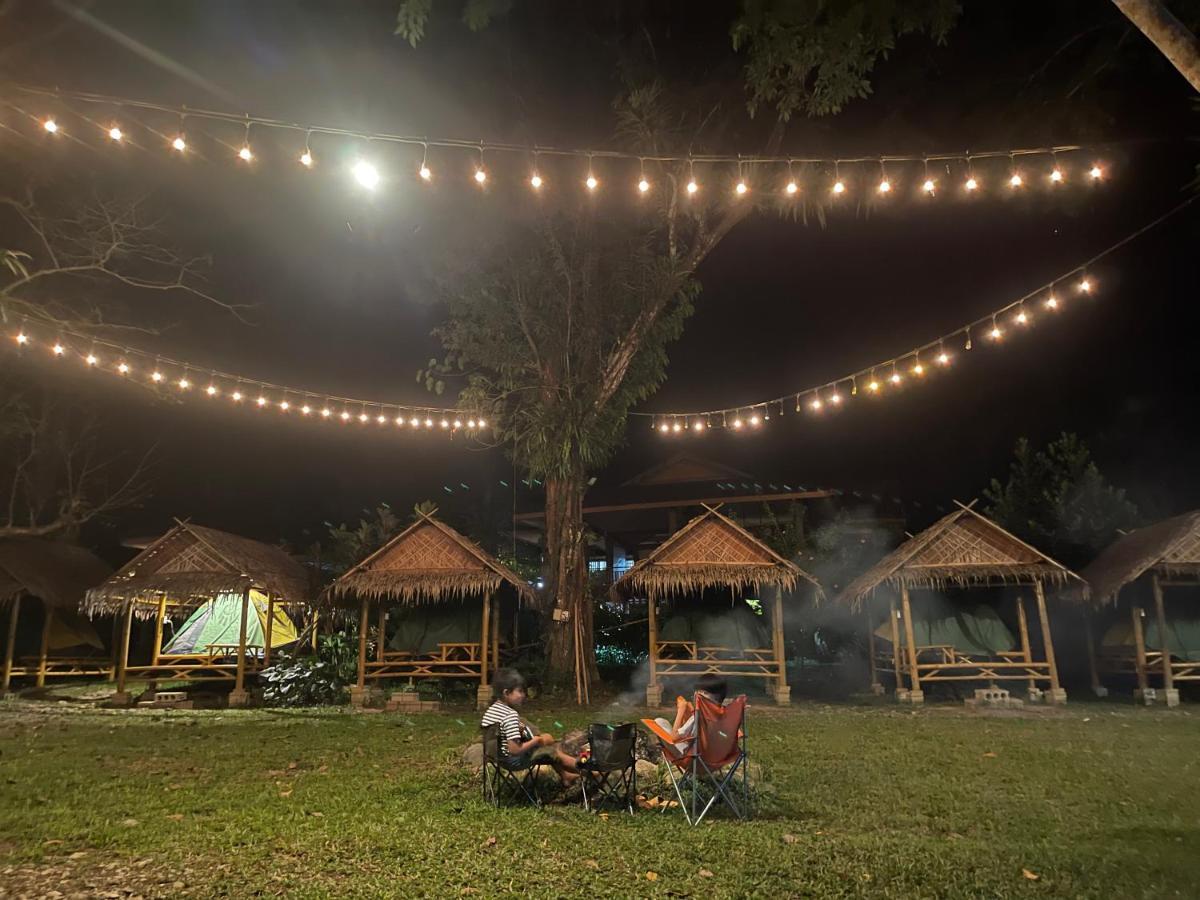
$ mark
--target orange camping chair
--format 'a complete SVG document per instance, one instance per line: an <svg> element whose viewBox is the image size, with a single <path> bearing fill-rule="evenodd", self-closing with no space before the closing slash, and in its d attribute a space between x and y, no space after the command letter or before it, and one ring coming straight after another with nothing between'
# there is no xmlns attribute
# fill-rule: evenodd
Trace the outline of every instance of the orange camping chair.
<svg viewBox="0 0 1200 900"><path fill-rule="evenodd" d="M642 719L643 723L659 740L662 751L668 762L668 771L680 805L690 825L698 825L720 798L739 820L749 818L750 811L745 724L746 697L742 695L732 699L723 706L697 693L694 698L696 721L695 735L682 750L653 719ZM734 798L738 794L736 781L739 771L741 784L740 797ZM684 787L690 791L690 802L684 800Z"/></svg>

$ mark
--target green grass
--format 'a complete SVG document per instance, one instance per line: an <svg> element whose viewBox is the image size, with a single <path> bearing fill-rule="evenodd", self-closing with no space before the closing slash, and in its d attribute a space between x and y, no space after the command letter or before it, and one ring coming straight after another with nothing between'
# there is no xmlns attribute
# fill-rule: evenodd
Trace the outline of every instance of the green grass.
<svg viewBox="0 0 1200 900"><path fill-rule="evenodd" d="M987 716L942 707L912 712L889 706L798 705L789 710L751 709L750 753L767 768L775 800L750 824L721 820L690 830L677 813L594 816L573 807L492 810L481 802L477 783L458 763L458 751L476 735L475 714L467 710L412 717L331 710L206 712L110 711L9 699L0 702L0 894L131 889L137 894L340 896L697 896L1076 897L1195 896L1200 877L1200 716L1111 704L1074 704L1066 710ZM528 715L553 731L621 717L611 709L537 708Z"/></svg>

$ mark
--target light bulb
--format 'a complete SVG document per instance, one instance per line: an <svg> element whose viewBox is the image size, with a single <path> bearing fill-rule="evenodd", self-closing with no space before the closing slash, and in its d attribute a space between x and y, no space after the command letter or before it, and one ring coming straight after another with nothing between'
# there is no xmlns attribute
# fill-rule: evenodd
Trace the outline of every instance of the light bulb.
<svg viewBox="0 0 1200 900"><path fill-rule="evenodd" d="M253 154L248 145L244 145L238 152L238 156L244 161L248 162L253 159Z"/></svg>
<svg viewBox="0 0 1200 900"><path fill-rule="evenodd" d="M590 190L595 190L599 183L593 174L589 174L585 181L586 187Z"/></svg>
<svg viewBox="0 0 1200 900"><path fill-rule="evenodd" d="M1046 307L1050 309L1056 309L1058 305L1057 297L1051 295L1046 298L1045 303Z"/></svg>
<svg viewBox="0 0 1200 900"><path fill-rule="evenodd" d="M1088 175L1094 180L1100 180L1103 176L1103 171L1099 165L1094 164L1089 170Z"/></svg>
<svg viewBox="0 0 1200 900"><path fill-rule="evenodd" d="M425 421L425 425L428 429L429 428L433 427L433 420L430 418L426 418Z"/></svg>
<svg viewBox="0 0 1200 900"><path fill-rule="evenodd" d="M179 389L184 390L188 390L191 385L190 381L186 378L181 378L177 383Z"/></svg>
<svg viewBox="0 0 1200 900"><path fill-rule="evenodd" d="M58 126L56 122L53 118L48 118L43 123L43 128L48 132L52 134L58 132Z"/></svg>
<svg viewBox="0 0 1200 900"><path fill-rule="evenodd" d="M29 340L28 336L21 332L16 335L16 342L20 345L26 345Z"/></svg>
<svg viewBox="0 0 1200 900"><path fill-rule="evenodd" d="M486 421L482 418L478 420L478 425L481 429L482 428L486 426Z"/></svg>
<svg viewBox="0 0 1200 900"><path fill-rule="evenodd" d="M923 364L917 362L912 369L913 373L918 377L923 376L925 370Z"/></svg>
<svg viewBox="0 0 1200 900"><path fill-rule="evenodd" d="M123 132L118 126L114 126L109 129L108 135L112 141L119 142L123 139Z"/></svg>
<svg viewBox="0 0 1200 900"><path fill-rule="evenodd" d="M340 417L343 422L348 422L351 417L350 413L347 411L342 411Z"/></svg>
<svg viewBox="0 0 1200 900"><path fill-rule="evenodd" d="M969 177L965 183L965 189L968 191L973 191L978 188L978 184L977 180L973 177Z"/></svg>
<svg viewBox="0 0 1200 900"><path fill-rule="evenodd" d="M899 385L902 381L902 377L897 373L894 372L890 377L890 381L895 385Z"/></svg>
<svg viewBox="0 0 1200 900"><path fill-rule="evenodd" d="M1022 182L1022 178L1019 174L1014 172L1009 179L1009 183L1011 187L1017 187L1021 186Z"/></svg>
<svg viewBox="0 0 1200 900"><path fill-rule="evenodd" d="M735 187L735 191L737 195L745 195L748 191L748 187L744 180L739 180Z"/></svg>
<svg viewBox="0 0 1200 900"><path fill-rule="evenodd" d="M678 422L674 422L672 425L672 431L676 433L680 432L682 429L682 425Z"/></svg>
<svg viewBox="0 0 1200 900"><path fill-rule="evenodd" d="M231 395L231 399L235 402L240 402L243 398L243 394L239 391L235 390Z"/></svg>
<svg viewBox="0 0 1200 900"><path fill-rule="evenodd" d="M831 395L829 399L832 404L837 405L841 403L842 399L840 394L835 392Z"/></svg>
<svg viewBox="0 0 1200 900"><path fill-rule="evenodd" d="M706 426L703 421L698 421L693 424L693 430L698 432L704 430Z"/></svg>
<svg viewBox="0 0 1200 900"><path fill-rule="evenodd" d="M414 417L410 419L410 425L413 427L418 427L420 423L419 418Z"/></svg>
<svg viewBox="0 0 1200 900"><path fill-rule="evenodd" d="M268 402L264 396L259 396L256 400L256 404L261 408L266 406Z"/></svg>
<svg viewBox="0 0 1200 900"><path fill-rule="evenodd" d="M279 407L282 412L286 412L290 410L290 403L285 400L279 403Z"/></svg>
<svg viewBox="0 0 1200 900"><path fill-rule="evenodd" d="M206 394L210 397L216 396L218 393L218 388L211 384L206 387Z"/></svg>
<svg viewBox="0 0 1200 900"><path fill-rule="evenodd" d="M694 179L689 181L686 185L686 190L689 195L693 195L700 189L697 183Z"/></svg>
<svg viewBox="0 0 1200 900"><path fill-rule="evenodd" d="M453 429L459 429L462 427L462 423L460 419L455 419L452 423Z"/></svg>
<svg viewBox="0 0 1200 900"><path fill-rule="evenodd" d="M743 423L740 418L736 418L731 425L735 429L740 429L743 427Z"/></svg>
<svg viewBox="0 0 1200 900"><path fill-rule="evenodd" d="M151 380L156 383L161 383L164 379L164 374L158 371L154 371L151 376Z"/></svg>
<svg viewBox="0 0 1200 900"><path fill-rule="evenodd" d="M923 191L928 194L932 194L935 189L935 184L934 180L930 179L926 179L922 186Z"/></svg>
<svg viewBox="0 0 1200 900"><path fill-rule="evenodd" d="M179 152L185 151L187 146L183 136L176 136L172 142L172 148Z"/></svg>
<svg viewBox="0 0 1200 900"><path fill-rule="evenodd" d="M832 189L832 193L839 195L845 192L845 188L844 184L840 179L834 183Z"/></svg>
<svg viewBox="0 0 1200 900"><path fill-rule="evenodd" d="M469 419L467 424L468 428L472 429L476 428L477 422L473 419Z"/></svg>
<svg viewBox="0 0 1200 900"><path fill-rule="evenodd" d="M359 419L360 423L366 423L369 419L369 415L364 412L359 415Z"/></svg>
<svg viewBox="0 0 1200 900"><path fill-rule="evenodd" d="M307 405L302 405L301 410L302 414L306 416L311 413L311 407Z"/></svg>
<svg viewBox="0 0 1200 900"><path fill-rule="evenodd" d="M419 170L419 176L426 181L430 181L432 177L432 173L430 169L427 165L423 164L422 165Z"/></svg>
<svg viewBox="0 0 1200 900"><path fill-rule="evenodd" d="M377 422L381 425L387 423L387 417L381 414L377 416Z"/></svg>
<svg viewBox="0 0 1200 900"><path fill-rule="evenodd" d="M1022 310L1016 315L1015 319L1019 324L1023 325L1027 324L1028 320L1027 314Z"/></svg>
<svg viewBox="0 0 1200 900"><path fill-rule="evenodd" d="M799 189L797 183L794 181L789 181L785 187L785 191L789 196L797 193Z"/></svg>
<svg viewBox="0 0 1200 900"><path fill-rule="evenodd" d="M530 177L530 182L531 186L535 189L539 189L543 184L543 180L539 174L535 173Z"/></svg>
<svg viewBox="0 0 1200 900"><path fill-rule="evenodd" d="M870 391L874 392L878 392L880 386L877 380L872 379L867 386Z"/></svg>
<svg viewBox="0 0 1200 900"><path fill-rule="evenodd" d="M85 361L89 366L93 366L97 365L99 361L97 357L93 354L89 354L85 359Z"/></svg>
<svg viewBox="0 0 1200 900"><path fill-rule="evenodd" d="M760 417L756 414L749 417L749 424L752 426L756 426L760 425L761 421Z"/></svg>
<svg viewBox="0 0 1200 900"><path fill-rule="evenodd" d="M949 362L949 355L944 351L938 354L937 360L940 365L947 365Z"/></svg>
<svg viewBox="0 0 1200 900"><path fill-rule="evenodd" d="M56 343L52 348L52 352L57 356L61 356L65 353L65 349L61 343Z"/></svg>
<svg viewBox="0 0 1200 900"><path fill-rule="evenodd" d="M1001 339L1003 334L1001 330L998 326L993 326L989 333L989 335L992 339L997 341Z"/></svg>
<svg viewBox="0 0 1200 900"><path fill-rule="evenodd" d="M881 193L887 193L891 190L891 186L890 182L886 178L879 183L878 190Z"/></svg>
<svg viewBox="0 0 1200 900"><path fill-rule="evenodd" d="M130 366L125 362L123 361L117 365L117 371L122 375L127 375L130 371Z"/></svg>
<svg viewBox="0 0 1200 900"><path fill-rule="evenodd" d="M364 160L360 160L353 165L352 173L356 181L363 187L369 190L374 190L378 185L380 181L380 176L378 171L374 165Z"/></svg>
<svg viewBox="0 0 1200 900"><path fill-rule="evenodd" d="M397 416L395 419L395 424L398 426L404 426L406 420L401 416Z"/></svg>
<svg viewBox="0 0 1200 900"><path fill-rule="evenodd" d="M487 179L487 172L481 167L476 169L474 176L474 180L481 185L485 183Z"/></svg>
<svg viewBox="0 0 1200 900"><path fill-rule="evenodd" d="M299 159L299 160L304 167L311 167L314 161L311 153L306 149Z"/></svg>
<svg viewBox="0 0 1200 900"><path fill-rule="evenodd" d="M815 411L819 411L822 407L822 401L818 398L814 398L810 403L811 408Z"/></svg>
<svg viewBox="0 0 1200 900"><path fill-rule="evenodd" d="M646 193L650 188L650 183L643 177L638 183L637 187L640 193Z"/></svg>
<svg viewBox="0 0 1200 900"><path fill-rule="evenodd" d="M1052 183L1061 183L1064 178L1062 171L1056 167L1051 173L1049 177Z"/></svg>
<svg viewBox="0 0 1200 900"><path fill-rule="evenodd" d="M324 418L329 418L332 414L330 408L323 408L321 411L321 416Z"/></svg>
<svg viewBox="0 0 1200 900"><path fill-rule="evenodd" d="M1086 293L1090 292L1092 286L1090 281L1086 277L1079 282L1079 291Z"/></svg>

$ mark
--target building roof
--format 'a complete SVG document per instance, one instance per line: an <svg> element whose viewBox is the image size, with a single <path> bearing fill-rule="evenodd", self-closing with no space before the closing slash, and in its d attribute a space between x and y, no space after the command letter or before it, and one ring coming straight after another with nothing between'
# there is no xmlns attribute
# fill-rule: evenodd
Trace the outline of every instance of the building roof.
<svg viewBox="0 0 1200 900"><path fill-rule="evenodd" d="M102 584L87 592L88 611L113 610L132 602L138 615L150 615L161 597L167 596L178 605L194 605L214 599L218 594L243 591L251 587L276 595L283 604L295 607L305 606L310 599L309 578L307 570L283 549L230 533L179 521L174 527L144 550Z"/></svg>
<svg viewBox="0 0 1200 900"><path fill-rule="evenodd" d="M989 585L1029 581L1041 581L1059 585L1075 580L1086 593L1086 584L1076 574L1015 536L968 505L958 504L958 508L918 534L910 538L849 584L836 600L857 607L883 583L895 588Z"/></svg>
<svg viewBox="0 0 1200 900"><path fill-rule="evenodd" d="M529 585L514 572L461 533L428 514L421 513L417 521L337 579L328 589L328 596L336 603L356 597L397 600L406 604L443 601L475 594L490 594L505 584L512 586L522 598L532 599L533 593Z"/></svg>
<svg viewBox="0 0 1200 900"><path fill-rule="evenodd" d="M809 581L819 598L822 591L817 581L792 562L786 559L713 507L706 507L706 511L689 522L636 564L612 586L612 593L617 596L643 592L650 598L699 591L713 587L743 588L751 585L757 590L766 585L774 585L790 591L799 579Z"/></svg>
<svg viewBox="0 0 1200 900"><path fill-rule="evenodd" d="M1098 604L1115 602L1121 588L1150 571L1163 575L1200 575L1200 510L1187 513L1134 530L1119 538L1102 552L1082 573L1091 590L1092 600Z"/></svg>
<svg viewBox="0 0 1200 900"><path fill-rule="evenodd" d="M112 572L111 568L91 552L81 547L61 542L39 539L14 538L0 541L0 606L19 596L32 596L54 609L77 611L83 603L86 591L104 581Z"/></svg>
<svg viewBox="0 0 1200 900"><path fill-rule="evenodd" d="M624 486L640 486L678 484L693 484L699 482L737 481L754 481L753 476L745 472L687 451L681 451L625 480Z"/></svg>

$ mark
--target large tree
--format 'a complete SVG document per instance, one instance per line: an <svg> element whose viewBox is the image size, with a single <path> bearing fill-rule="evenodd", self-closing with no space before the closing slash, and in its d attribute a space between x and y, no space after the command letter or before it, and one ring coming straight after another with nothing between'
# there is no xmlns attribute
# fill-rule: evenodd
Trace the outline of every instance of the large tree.
<svg viewBox="0 0 1200 900"><path fill-rule="evenodd" d="M714 187L690 198L683 188L691 178L688 162L646 164L647 177L662 187L639 216L617 220L586 207L552 216L504 241L486 265L464 277L449 280L447 324L439 331L448 356L421 375L440 389L443 378L461 371L468 381L459 398L466 409L491 411L499 438L520 466L545 484L545 574L549 635L550 674L575 677L581 696L594 669L582 502L589 474L605 463L623 440L629 408L651 395L663 380L667 345L679 336L700 289L696 270L729 233L755 209L755 200ZM868 94L871 69L902 35L920 32L943 38L957 14L957 4L943 0L844 2L746 0L731 27L731 43L743 66L744 103L728 103L728 82L681 83L665 73L662 48L642 23L635 23L632 40L609 42L622 48L614 69L622 74L615 105L614 139L634 154L681 157L719 149L737 127L760 134L762 155L779 154L791 118L835 114L850 100ZM401 8L397 32L414 44L426 34L431 0L408 0ZM479 28L512 4L470 2L463 13L468 26Z"/></svg>

